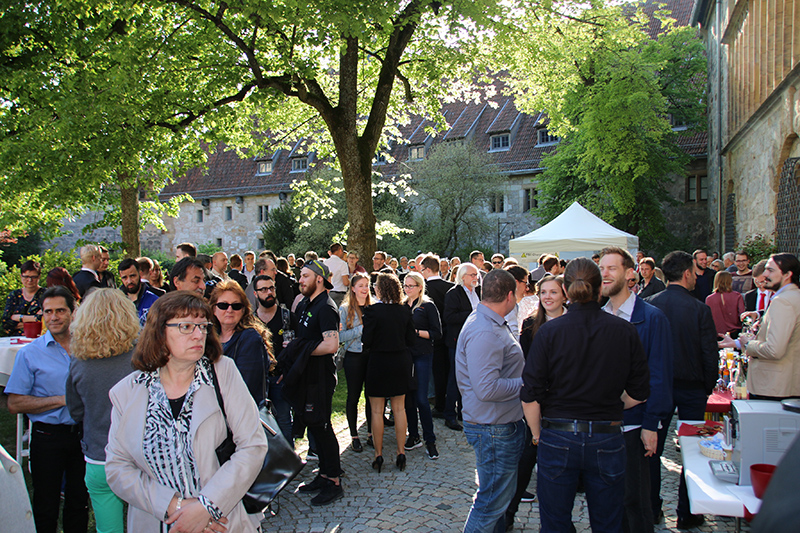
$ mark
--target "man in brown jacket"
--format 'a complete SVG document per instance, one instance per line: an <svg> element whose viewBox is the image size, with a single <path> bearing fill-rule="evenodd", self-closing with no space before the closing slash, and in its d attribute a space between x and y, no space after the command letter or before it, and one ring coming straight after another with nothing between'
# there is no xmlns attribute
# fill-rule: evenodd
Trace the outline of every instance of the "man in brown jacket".
<svg viewBox="0 0 800 533"><path fill-rule="evenodd" d="M742 334L737 341L751 359L748 372L747 386L751 399L778 400L800 396L800 262L796 256L788 253L779 253L771 256L766 266L764 288L775 291L755 339Z"/></svg>

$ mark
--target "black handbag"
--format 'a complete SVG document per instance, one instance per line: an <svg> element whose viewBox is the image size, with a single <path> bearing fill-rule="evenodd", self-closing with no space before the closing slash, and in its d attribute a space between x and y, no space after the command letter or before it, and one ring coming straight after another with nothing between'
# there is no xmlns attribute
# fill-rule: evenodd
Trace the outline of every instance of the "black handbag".
<svg viewBox="0 0 800 533"><path fill-rule="evenodd" d="M253 484L244 496L242 501L247 512L252 514L264 511L277 496L282 489L300 473L305 465L305 461L294 451L281 432L278 424L272 412L269 400L265 399L259 410L259 417L268 441L268 450L262 467ZM220 466L228 461L236 449L232 433L228 425L224 404L215 370L212 363L210 373L220 407L226 422L227 434L226 439L215 449Z"/></svg>

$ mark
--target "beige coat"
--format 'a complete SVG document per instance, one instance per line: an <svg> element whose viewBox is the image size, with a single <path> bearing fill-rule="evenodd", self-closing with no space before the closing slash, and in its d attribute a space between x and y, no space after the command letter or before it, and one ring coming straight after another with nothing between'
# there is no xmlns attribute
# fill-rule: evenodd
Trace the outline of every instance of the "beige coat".
<svg viewBox="0 0 800 533"><path fill-rule="evenodd" d="M260 422L256 406L233 361L223 356L215 367L237 449L229 461L220 467L214 450L226 438L226 426L213 388L204 384L195 392L190 432L194 454L203 494L215 504L229 520L228 532L256 532L261 515L247 515L241 499L261 469L267 450L266 436ZM142 372L134 372L116 385L110 392L112 404L112 418L106 454L106 473L109 486L119 497L130 504L127 521L128 531L132 533L157 531L175 491L156 481L143 455L142 444L149 393L147 387L133 382Z"/></svg>
<svg viewBox="0 0 800 533"><path fill-rule="evenodd" d="M748 371L747 386L749 392L759 395L779 397L792 396L800 396L800 288L793 284L789 284L777 296L772 298L756 337L746 345L746 354L751 357Z"/></svg>

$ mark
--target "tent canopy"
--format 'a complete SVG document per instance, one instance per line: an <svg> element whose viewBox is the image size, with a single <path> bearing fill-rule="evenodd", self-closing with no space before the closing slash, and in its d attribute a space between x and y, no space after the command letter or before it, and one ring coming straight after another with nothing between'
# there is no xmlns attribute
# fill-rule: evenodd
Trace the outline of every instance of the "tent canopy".
<svg viewBox="0 0 800 533"><path fill-rule="evenodd" d="M638 237L615 228L581 206L578 202L574 202L571 206L546 225L526 235L509 241L510 255L518 260L522 265L535 263L542 253L557 253L563 260L578 257L587 257L607 246L619 246L635 254L639 244Z"/></svg>

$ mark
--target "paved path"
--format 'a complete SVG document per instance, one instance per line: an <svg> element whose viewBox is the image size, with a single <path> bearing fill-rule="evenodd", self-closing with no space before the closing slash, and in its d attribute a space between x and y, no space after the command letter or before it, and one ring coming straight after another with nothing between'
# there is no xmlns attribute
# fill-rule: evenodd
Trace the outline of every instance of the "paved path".
<svg viewBox="0 0 800 533"><path fill-rule="evenodd" d="M394 467L395 443L393 428L387 428L384 450L385 465L381 475L371 469L372 448L366 447L363 453L354 453L350 447L349 433L344 426L337 431L341 450L342 467L345 471L343 482L346 497L326 507L314 507L309 504L311 496L297 492L298 484L313 480L316 463L312 461L280 497L280 510L277 516L268 518L264 523L268 532L309 532L318 533L360 531L367 532L460 532L467 515L476 488L475 457L463 434L446 428L441 420L434 420L440 459L433 461L428 459L423 447L407 452L408 465L403 473ZM662 490L666 520L656 527L656 532L676 531L676 509L680 456L674 446L669 441L662 461L665 468ZM514 531L539 532L539 505L522 503L516 517ZM735 532L734 519L706 515L707 522L695 531ZM573 519L578 532L591 532L585 499L580 495L574 504ZM529 489L535 491L536 477L535 472ZM743 521L742 532L751 531ZM365 439L362 426L362 444Z"/></svg>

